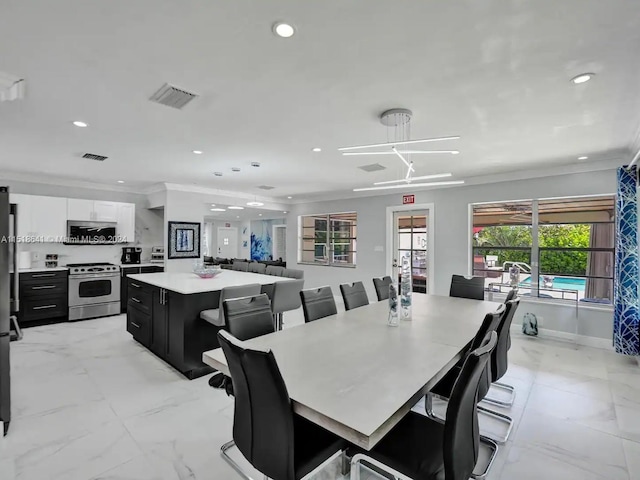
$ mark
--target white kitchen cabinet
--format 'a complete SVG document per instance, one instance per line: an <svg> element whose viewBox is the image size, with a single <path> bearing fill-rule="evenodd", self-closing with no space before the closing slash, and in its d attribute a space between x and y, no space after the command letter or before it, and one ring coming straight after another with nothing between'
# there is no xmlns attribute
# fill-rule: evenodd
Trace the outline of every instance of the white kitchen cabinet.
<svg viewBox="0 0 640 480"><path fill-rule="evenodd" d="M16 194L10 193L10 203L17 204L17 232L13 232L17 236L32 236L31 227L31 203L32 195Z"/></svg>
<svg viewBox="0 0 640 480"><path fill-rule="evenodd" d="M113 222L117 222L117 202L103 201L98 201L79 199L68 199L67 215L69 220L80 221L92 221Z"/></svg>
<svg viewBox="0 0 640 480"><path fill-rule="evenodd" d="M69 198L67 202L67 219L77 221L93 221L94 205L94 200L75 199Z"/></svg>
<svg viewBox="0 0 640 480"><path fill-rule="evenodd" d="M32 196L31 201L31 228L36 237L43 237L45 242L62 242L66 234L67 210L67 199L58 197L36 196Z"/></svg>
<svg viewBox="0 0 640 480"><path fill-rule="evenodd" d="M116 234L123 242L130 243L135 242L135 204L123 203L119 203L117 206L117 221Z"/></svg>
<svg viewBox="0 0 640 480"><path fill-rule="evenodd" d="M118 207L119 203L115 202L103 201L95 201L93 208L94 215L93 220L95 221L114 222L118 222Z"/></svg>
<svg viewBox="0 0 640 480"><path fill-rule="evenodd" d="M62 242L66 232L67 208L67 198L42 196L15 194L10 194L10 202L18 204L18 222L16 235L24 237L42 237L45 242Z"/></svg>

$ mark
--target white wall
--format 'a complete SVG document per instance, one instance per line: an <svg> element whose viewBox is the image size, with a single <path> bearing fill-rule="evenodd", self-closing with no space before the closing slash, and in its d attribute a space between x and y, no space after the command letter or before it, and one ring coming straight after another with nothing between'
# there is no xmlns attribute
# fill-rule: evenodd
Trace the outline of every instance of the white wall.
<svg viewBox="0 0 640 480"><path fill-rule="evenodd" d="M169 249L168 244L168 221L187 222L196 222L201 224L201 234L202 236L204 225L204 218L202 206L201 194L197 193L168 190L166 193L166 199L164 211L164 227L165 265L165 271L170 272L190 272L193 268L194 262L198 260L194 258L188 259L169 259L168 256ZM199 259L203 257L202 250Z"/></svg>
<svg viewBox="0 0 640 480"><path fill-rule="evenodd" d="M286 221L291 228L287 228L287 265L305 270L305 288L331 285L335 294L339 294L339 284L361 280L365 283L370 299L376 299L371 278L386 275L386 207L402 205L402 192L386 195L292 205ZM616 180L615 169L595 172L565 175L527 180L414 192L416 204L433 203L435 219L435 261L433 266L435 278L434 294L448 295L451 274L470 274L470 227L469 207L470 203L522 199L602 194L612 194L616 192ZM298 216L317 213L357 211L357 266L353 268L297 264L299 241ZM580 307L579 319L581 335L605 338L612 338L612 313L609 309ZM568 315L566 308L531 302L521 307L519 312L542 312L546 328L571 333L575 332L575 322ZM383 246L382 251L375 251L375 246Z"/></svg>
<svg viewBox="0 0 640 480"><path fill-rule="evenodd" d="M163 246L163 211L149 210L146 196L132 193L53 185L14 181L2 181L2 185L8 185L11 193L111 201L132 203L136 204L136 242L126 245L142 247L142 259L150 259L151 246ZM44 255L48 253L59 254L59 264L89 262L101 262L119 263L123 246L113 245L96 246L66 245L55 243L39 243L37 244L20 244L20 251L40 252L41 259L31 264L35 267L44 266Z"/></svg>

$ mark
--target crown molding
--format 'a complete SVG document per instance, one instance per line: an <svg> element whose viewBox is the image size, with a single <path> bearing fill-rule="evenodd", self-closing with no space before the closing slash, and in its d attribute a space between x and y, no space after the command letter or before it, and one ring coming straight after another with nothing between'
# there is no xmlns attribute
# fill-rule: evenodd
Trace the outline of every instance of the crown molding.
<svg viewBox="0 0 640 480"><path fill-rule="evenodd" d="M51 186L70 187L87 189L92 190L99 190L141 195L145 195L141 191L130 186L120 185L110 185L82 180L58 177L49 175L45 176L37 174L24 173L18 172L0 172L2 180L38 184L43 184Z"/></svg>
<svg viewBox="0 0 640 480"><path fill-rule="evenodd" d="M628 161L626 150L615 152L605 158L590 162L583 162L557 166L553 168L521 170L471 177L458 176L466 181L463 185L432 187L416 187L407 193L419 191L430 191L454 188L459 189L480 185L558 176L616 169ZM293 200L291 204L305 204L326 201L404 194L408 192L401 190L390 192L381 191L359 192L348 191L324 192L316 196Z"/></svg>

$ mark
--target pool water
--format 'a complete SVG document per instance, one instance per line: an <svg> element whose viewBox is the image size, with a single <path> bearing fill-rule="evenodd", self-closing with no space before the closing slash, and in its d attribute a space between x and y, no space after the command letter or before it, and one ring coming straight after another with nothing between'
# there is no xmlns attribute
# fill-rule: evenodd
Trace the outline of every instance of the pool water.
<svg viewBox="0 0 640 480"><path fill-rule="evenodd" d="M564 277L555 277L552 284L554 289L563 289L583 291L585 290L586 282L586 278ZM527 277L527 278L520 282L520 285L525 286L529 285L531 282L531 277ZM539 285L543 285L543 279L541 275L539 278Z"/></svg>

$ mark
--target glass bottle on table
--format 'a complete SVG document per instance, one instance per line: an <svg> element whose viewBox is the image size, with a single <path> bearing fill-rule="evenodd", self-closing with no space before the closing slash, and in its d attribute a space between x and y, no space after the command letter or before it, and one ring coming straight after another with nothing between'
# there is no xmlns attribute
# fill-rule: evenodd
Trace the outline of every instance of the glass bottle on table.
<svg viewBox="0 0 640 480"><path fill-rule="evenodd" d="M412 277L411 258L408 256L403 256L401 266L400 300L400 316L402 320L412 320Z"/></svg>

